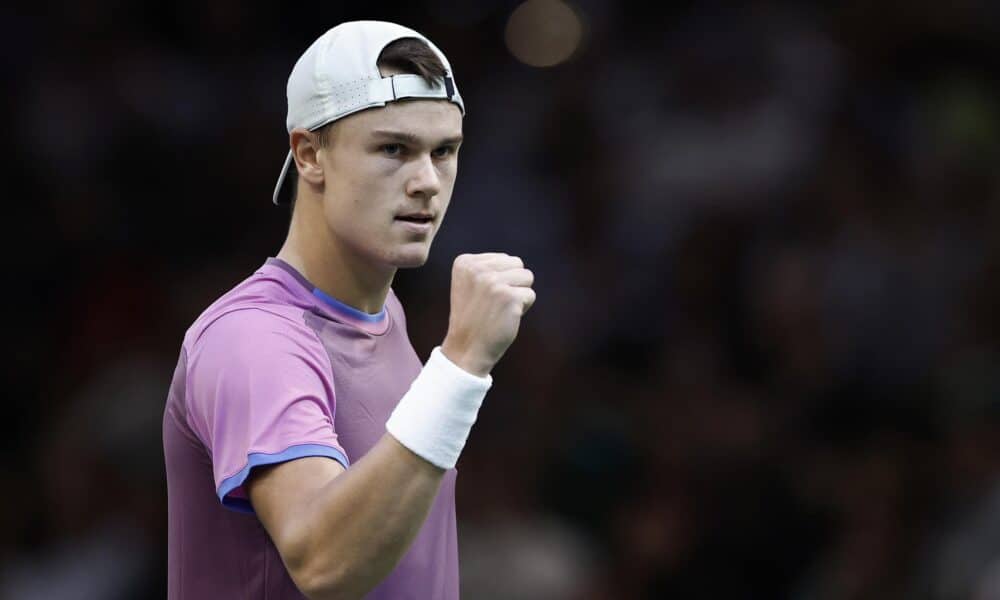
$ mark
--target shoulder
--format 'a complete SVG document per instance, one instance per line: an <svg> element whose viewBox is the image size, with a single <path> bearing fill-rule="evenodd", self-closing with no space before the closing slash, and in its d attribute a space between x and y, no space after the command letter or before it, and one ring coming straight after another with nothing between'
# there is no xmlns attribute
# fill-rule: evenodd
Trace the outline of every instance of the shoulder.
<svg viewBox="0 0 1000 600"><path fill-rule="evenodd" d="M216 367L226 365L230 368L238 366L270 365L274 366L305 357L311 362L322 361L325 354L317 334L310 325L311 306L296 295L296 289L262 268L216 300L199 316L186 333L184 342L189 368L210 364Z"/></svg>
<svg viewBox="0 0 1000 600"><path fill-rule="evenodd" d="M308 338L315 336L307 324L307 315L311 305L298 296L297 289L264 267L232 288L216 300L200 314L185 334L184 345L189 352L207 341L222 338L228 341L259 341L264 334L291 334Z"/></svg>
<svg viewBox="0 0 1000 600"><path fill-rule="evenodd" d="M300 320L256 307L250 307L228 311L212 321L192 343L187 353L186 376L189 383L190 403L201 407L206 415L213 406L281 403L280 399L306 391L314 397L333 397L333 375L330 360L315 332Z"/></svg>
<svg viewBox="0 0 1000 600"><path fill-rule="evenodd" d="M216 315L202 325L189 342L189 358L193 359L206 352L221 353L234 360L246 359L252 357L262 360L288 354L301 354L323 356L322 345L316 332L309 325L301 309L288 310L276 307L244 305L233 307Z"/></svg>

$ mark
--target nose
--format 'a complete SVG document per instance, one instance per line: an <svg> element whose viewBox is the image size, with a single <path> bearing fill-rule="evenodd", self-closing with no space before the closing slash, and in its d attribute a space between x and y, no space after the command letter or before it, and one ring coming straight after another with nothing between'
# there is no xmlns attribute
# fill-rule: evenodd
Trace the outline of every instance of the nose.
<svg viewBox="0 0 1000 600"><path fill-rule="evenodd" d="M407 195L412 196L423 196L429 199L437 195L440 191L441 184L440 179L432 159L429 155L423 155L414 166L416 170L407 182L406 191Z"/></svg>

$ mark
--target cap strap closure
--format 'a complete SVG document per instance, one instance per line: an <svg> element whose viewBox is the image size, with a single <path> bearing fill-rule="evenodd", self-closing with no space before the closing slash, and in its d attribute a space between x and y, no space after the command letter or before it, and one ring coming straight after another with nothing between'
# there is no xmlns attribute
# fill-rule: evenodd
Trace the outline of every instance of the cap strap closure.
<svg viewBox="0 0 1000 600"><path fill-rule="evenodd" d="M385 78L369 80L369 102L383 103L408 98L445 99L457 103L464 113L464 104L456 92L451 77L445 77L443 83L439 81L431 85L421 75L407 74L401 74Z"/></svg>

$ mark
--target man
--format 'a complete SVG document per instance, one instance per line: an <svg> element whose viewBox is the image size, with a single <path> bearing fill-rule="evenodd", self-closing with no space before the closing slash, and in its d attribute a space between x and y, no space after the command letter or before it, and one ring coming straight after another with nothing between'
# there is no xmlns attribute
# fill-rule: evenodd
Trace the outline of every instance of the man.
<svg viewBox="0 0 1000 600"><path fill-rule="evenodd" d="M491 382L489 372L516 336L521 317L534 301L533 276L516 257L498 253L458 256L453 265L448 333L422 368L407 336L403 309L390 287L397 268L422 266L450 201L456 174L464 108L445 55L421 34L395 24L369 21L345 23L322 35L298 60L287 83L290 151L274 193L274 203L295 202L288 236L278 255L210 306L187 331L167 402L163 428L169 502L168 597L172 599L261 598L457 598L459 589L454 498L455 464Z"/></svg>

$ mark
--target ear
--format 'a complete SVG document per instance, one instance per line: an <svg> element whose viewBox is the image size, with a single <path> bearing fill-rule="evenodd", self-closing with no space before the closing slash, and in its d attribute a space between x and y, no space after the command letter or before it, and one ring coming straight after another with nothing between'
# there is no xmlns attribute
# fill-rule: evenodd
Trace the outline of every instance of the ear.
<svg viewBox="0 0 1000 600"><path fill-rule="evenodd" d="M302 128L294 128L290 134L290 146L299 176L309 183L316 185L322 184L324 180L323 170L318 158L319 146L318 134Z"/></svg>

